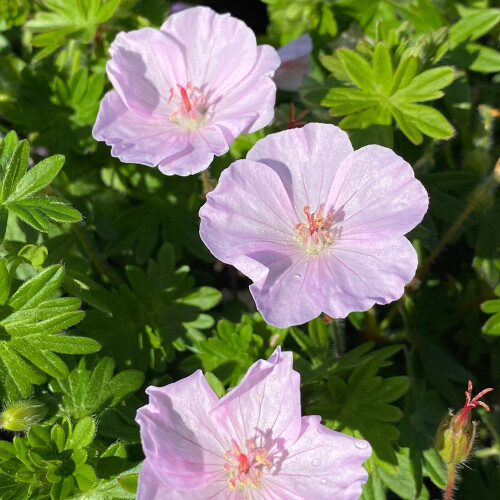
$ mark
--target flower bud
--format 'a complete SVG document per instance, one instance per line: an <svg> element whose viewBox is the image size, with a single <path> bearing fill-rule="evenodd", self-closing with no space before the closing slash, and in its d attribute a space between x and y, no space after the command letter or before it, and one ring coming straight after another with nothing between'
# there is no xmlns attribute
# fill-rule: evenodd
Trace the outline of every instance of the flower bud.
<svg viewBox="0 0 500 500"><path fill-rule="evenodd" d="M30 427L41 421L45 417L47 410L43 404L35 400L26 400L22 401L19 401L7 407L0 416L0 426L9 431L17 432L26 430Z"/></svg>
<svg viewBox="0 0 500 500"><path fill-rule="evenodd" d="M466 398L466 402L464 406L456 416L452 411L443 419L438 428L434 444L436 450L437 450L445 464L449 465L464 462L470 453L475 438L476 430L476 423L471 420L470 410L480 405L489 411L489 407L483 402L479 400L483 395L493 390L492 388L485 389L472 399L472 384L470 380L468 383L468 389L465 393Z"/></svg>

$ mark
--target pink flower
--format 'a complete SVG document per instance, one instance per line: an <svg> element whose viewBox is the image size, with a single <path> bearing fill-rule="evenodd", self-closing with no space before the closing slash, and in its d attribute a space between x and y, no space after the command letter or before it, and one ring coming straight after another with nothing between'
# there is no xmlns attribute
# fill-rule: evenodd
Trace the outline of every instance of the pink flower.
<svg viewBox="0 0 500 500"><path fill-rule="evenodd" d="M304 323L324 312L335 318L343 318L353 311L364 311L376 304L386 304L401 297L405 285L414 275L417 265L416 253L409 241L403 236L420 222L428 207L428 196L422 184L415 178L411 166L389 149L372 144L354 152L346 133L332 125L312 123L300 129L288 130L270 135L259 141L249 152L246 160L238 160L222 173L218 186L207 197L207 201L200 211L201 221L200 234L206 245L217 258L234 266L254 281L250 288L258 309L268 323L281 327Z"/></svg>
<svg viewBox="0 0 500 500"><path fill-rule="evenodd" d="M293 40L277 50L282 63L275 74L274 81L279 89L290 91L295 91L300 88L304 76L310 73L311 67L310 54L312 50L312 43L310 35L306 34L294 40Z"/></svg>
<svg viewBox="0 0 500 500"><path fill-rule="evenodd" d="M276 88L272 77L280 62L276 51L270 46L257 46L254 33L241 21L227 14L221 15L206 7L195 7L170 16L159 31L151 28L145 28L127 33L119 33L110 48L111 59L107 64L107 72L115 91L108 92L102 101L93 132L93 137L112 146L111 154L123 161L156 166L165 174L189 175L207 168L215 155L222 155L239 134L256 131L269 123L273 119Z"/></svg>
<svg viewBox="0 0 500 500"><path fill-rule="evenodd" d="M137 421L141 427L141 437L146 459L139 475L138 500L178 500L197 499L201 500L244 499L291 500L355 500L361 495L361 485L368 477L361 463L371 455L371 448L367 442L331 430L321 425L319 416L301 417L300 398L300 376L292 367L292 352L281 353L279 346L268 361L259 360L251 366L239 385L219 400L199 370L189 377L162 388L148 387L150 403L138 410Z"/></svg>

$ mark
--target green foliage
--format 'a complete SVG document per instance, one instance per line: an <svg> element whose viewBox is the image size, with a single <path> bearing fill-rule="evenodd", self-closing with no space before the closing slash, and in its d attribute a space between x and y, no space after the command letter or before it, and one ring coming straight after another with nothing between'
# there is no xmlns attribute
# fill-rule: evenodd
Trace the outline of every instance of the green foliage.
<svg viewBox="0 0 500 500"><path fill-rule="evenodd" d="M346 321L321 318L283 330L267 325L254 310L246 279L233 269L214 260L199 237L199 209L205 201L200 176L166 176L144 165L124 164L110 155L109 147L92 139L91 133L100 101L111 87L104 71L116 33L164 23L170 3L160 0L0 0L0 388L3 434L0 444L0 498L44 500L62 498L85 500L134 499L142 456L136 409L148 402L143 387L172 383L200 367L219 398L238 382L252 363L269 356L277 345L294 353L294 367L300 374L303 413L318 413L329 427L368 439L376 453L364 464L370 474L362 500L408 499L429 500L446 486L446 472L432 444L436 429L449 408L460 409L467 379L480 389L500 385L500 190L492 184L492 168L500 153L498 138L500 54L498 44L500 10L488 0L265 0L270 20L261 42L279 47L307 32L313 39L312 69L298 93L278 93L274 121L264 129L237 137L226 154L216 158L208 170L213 185L232 161L243 158L259 139L288 127L288 110L308 111L303 120L339 124L348 131L355 149L374 142L389 147L412 165L430 196L430 209L421 224L407 236L419 255L418 283L408 286L399 302L348 315ZM474 457L461 475L455 496L464 500L499 496L500 424L495 412L477 414L479 421Z"/></svg>
<svg viewBox="0 0 500 500"><path fill-rule="evenodd" d="M119 474L114 478L110 480L99 480L92 489L81 493L72 497L75 500L132 500L136 498L137 485L138 479L138 473L140 469L140 465L139 465Z"/></svg>
<svg viewBox="0 0 500 500"><path fill-rule="evenodd" d="M226 320L220 320L211 338L204 337L195 342L191 350L195 353L194 357L187 358L181 365L185 371L190 372L197 368L198 359L203 370L212 372L226 385L235 386L253 362L261 358L265 359L270 356L276 345L282 344L289 329L282 329L266 324L260 314L256 313L252 315L244 314L239 324Z"/></svg>
<svg viewBox="0 0 500 500"><path fill-rule="evenodd" d="M47 375L57 378L64 378L68 376L68 369L65 363L56 353L73 354L82 354L95 352L100 348L99 344L91 339L58 333L62 330L74 325L83 319L84 313L79 310L80 300L69 297L54 298L64 277L64 267L57 265L49 267L24 283L13 293L9 292L11 286L4 262L0 266L4 278L0 284L3 305L0 308L0 364L2 396L8 401L14 401L20 397L27 397L31 395L34 384L44 384Z"/></svg>
<svg viewBox="0 0 500 500"><path fill-rule="evenodd" d="M39 34L34 37L32 42L34 46L43 48L37 55L38 61L55 51L65 43L68 37L80 39L82 43L90 43L94 38L99 25L109 20L118 5L119 0L46 0L43 4L46 10L40 12L31 20L26 23L26 27Z"/></svg>
<svg viewBox="0 0 500 500"><path fill-rule="evenodd" d="M61 424L57 424L52 427L35 426L31 428L25 437L15 437L12 443L2 441L0 449L0 494L3 499L49 498L56 500L67 498L76 492L89 490L97 480L94 468L87 463L88 457L87 449L92 443L95 433L95 421L90 417L84 417L73 427L69 420L64 420Z"/></svg>
<svg viewBox="0 0 500 500"><path fill-rule="evenodd" d="M328 426L335 429L361 436L369 441L373 448L375 457L379 464L390 473L394 473L397 462L393 444L399 437L399 433L394 423L401 419L403 415L402 411L390 403L397 400L408 390L409 382L408 377L401 376L385 378L376 375L380 367L378 362L373 359L363 363L355 369L346 381L337 376L331 377L326 385L330 402L312 406L308 410L311 414L320 413L326 420Z"/></svg>
<svg viewBox="0 0 500 500"><path fill-rule="evenodd" d="M179 349L184 349L186 340L196 341L203 338L201 330L209 328L214 324L213 318L204 312L214 307L221 300L221 294L215 289L206 286L198 288L194 287L194 280L189 274L189 267L185 266L175 269L175 256L172 246L167 244L161 247L156 261L149 259L146 271L134 266L127 266L126 271L130 287L123 284L119 288L108 291L82 276L78 276L80 281L87 284L97 308L89 311L79 330L103 343L103 352L111 354L120 366L134 367L144 370L149 366L156 370L164 369L167 358L173 354L173 343ZM71 292L85 300L86 296L82 292L76 281L70 286ZM125 343L121 340L124 336L129 340Z"/></svg>
<svg viewBox="0 0 500 500"><path fill-rule="evenodd" d="M500 335L500 299L492 299L494 300L489 300L483 303L481 306L482 311L488 314L493 314L483 326L483 332L486 334L495 336ZM498 285L495 290L496 295L500 297L500 285Z"/></svg>
<svg viewBox="0 0 500 500"><path fill-rule="evenodd" d="M81 214L61 198L50 196L33 196L49 185L62 168L64 161L64 157L60 155L52 156L43 160L28 171L28 164L29 147L27 141L23 140L13 147L17 141L15 132L10 132L0 144L1 157L0 164L1 183L0 188L0 243L4 238L7 225L7 218L9 213L15 214L20 219L39 231L48 231L50 221L70 223L81 221Z"/></svg>
<svg viewBox="0 0 500 500"><path fill-rule="evenodd" d="M391 46L381 41L374 47L370 62L363 53L346 49L338 49L333 56L324 56L322 61L326 68L334 72L334 75L356 87L335 87L330 89L323 100L322 105L329 107L332 115L349 115L340 122L340 126L345 129L366 128L373 125L391 126L393 117L403 133L413 142L417 144L422 142L424 134L434 138L444 139L452 137L454 133L453 127L439 111L429 106L415 103L434 100L443 96L441 89L449 85L456 76L453 68L444 66L422 71L419 59L410 54L401 56L401 42L391 54Z"/></svg>
<svg viewBox="0 0 500 500"><path fill-rule="evenodd" d="M336 35L338 31L337 24L334 14L334 10L329 1L309 0L295 0L291 2L287 0L264 0L268 5L268 12L272 22L270 35L283 45L307 32L311 32L315 38L330 39Z"/></svg>
<svg viewBox="0 0 500 500"><path fill-rule="evenodd" d="M0 32L10 28L13 26L20 26L25 20L29 9L27 0L3 0L0 4Z"/></svg>
<svg viewBox="0 0 500 500"><path fill-rule="evenodd" d="M67 378L60 380L55 379L51 381L50 388L53 393L62 393L62 399L60 413L67 416L78 419L88 416L101 414L107 407L114 407L129 394L136 391L144 381L144 374L137 370L125 370L113 376L115 364L111 357L103 357L93 369L87 368L87 360L83 357L76 368L72 370Z"/></svg>

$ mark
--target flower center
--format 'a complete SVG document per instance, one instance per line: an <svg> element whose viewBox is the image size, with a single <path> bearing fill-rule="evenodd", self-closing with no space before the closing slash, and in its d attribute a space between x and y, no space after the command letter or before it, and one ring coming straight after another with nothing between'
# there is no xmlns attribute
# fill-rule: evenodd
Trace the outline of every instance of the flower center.
<svg viewBox="0 0 500 500"><path fill-rule="evenodd" d="M255 488L260 485L259 478L262 476L264 467L271 467L272 463L267 457L268 451L264 448L257 448L253 440L247 440L245 444L245 448L243 452L233 439L231 449L227 451L224 456L226 461L224 468L228 475L228 484L231 489L244 489L248 486Z"/></svg>
<svg viewBox="0 0 500 500"><path fill-rule="evenodd" d="M178 123L188 131L192 130L204 123L205 116L207 109L205 105L206 100L205 96L198 87L193 86L191 82L187 82L185 87L177 83L177 89L170 87L170 95L167 104L170 112L169 119Z"/></svg>
<svg viewBox="0 0 500 500"><path fill-rule="evenodd" d="M294 229L298 235L294 238L303 245L308 253L318 253L324 248L330 246L337 237L340 237L341 229L332 227L333 217L330 211L324 218L323 213L323 208L320 208L317 213L310 213L310 206L305 206L303 211L306 216L307 223L302 222L296 225Z"/></svg>

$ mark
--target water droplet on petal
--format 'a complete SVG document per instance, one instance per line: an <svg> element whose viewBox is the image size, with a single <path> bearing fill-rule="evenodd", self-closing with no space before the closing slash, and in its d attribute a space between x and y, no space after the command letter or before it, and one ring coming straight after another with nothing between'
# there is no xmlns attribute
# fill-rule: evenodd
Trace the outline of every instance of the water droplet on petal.
<svg viewBox="0 0 500 500"><path fill-rule="evenodd" d="M320 461L317 459L313 459L311 463L312 466L314 467L318 467L320 465Z"/></svg>
<svg viewBox="0 0 500 500"><path fill-rule="evenodd" d="M355 439L354 442L355 447L359 449L366 449L369 445L369 443L368 442L363 440Z"/></svg>
<svg viewBox="0 0 500 500"><path fill-rule="evenodd" d="M296 281L300 281L301 277L301 275L299 274L294 274L293 276L293 280Z"/></svg>

